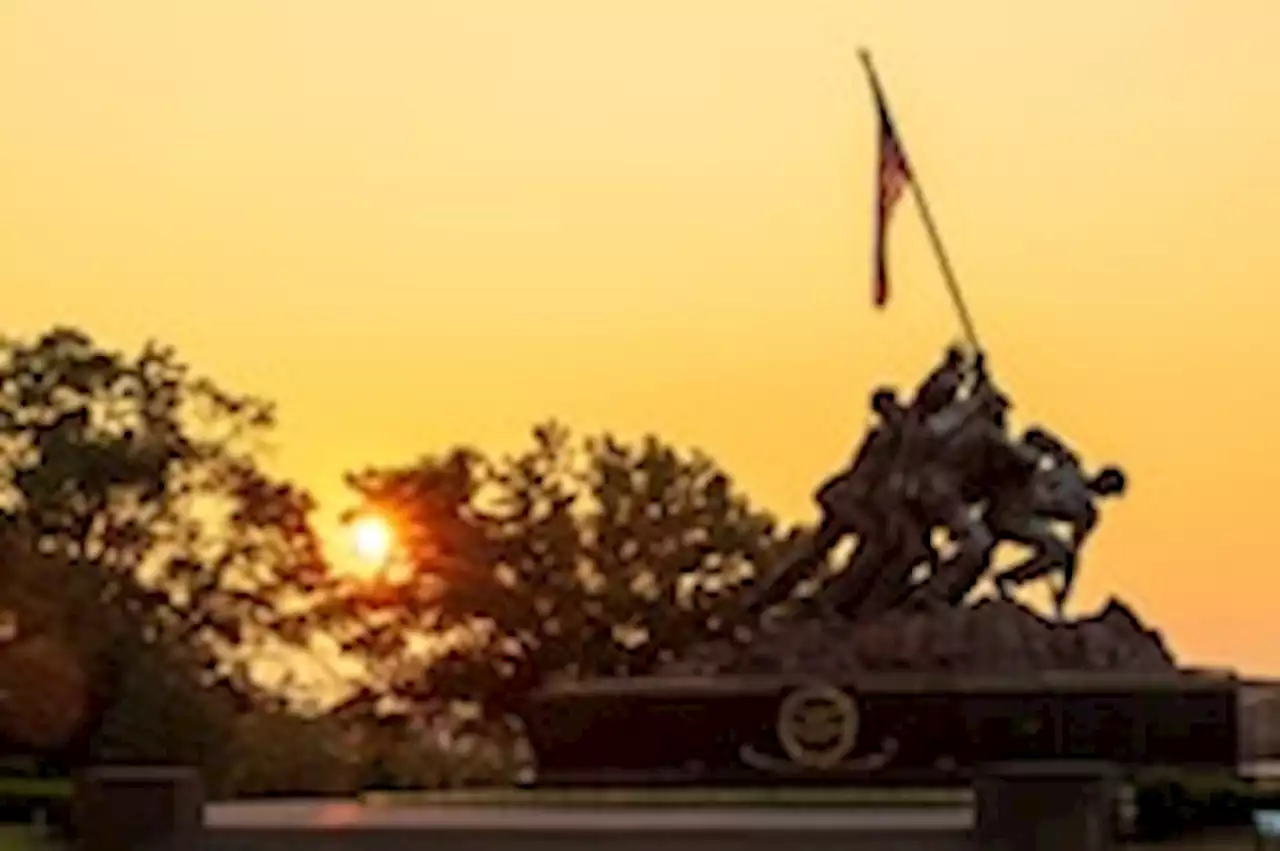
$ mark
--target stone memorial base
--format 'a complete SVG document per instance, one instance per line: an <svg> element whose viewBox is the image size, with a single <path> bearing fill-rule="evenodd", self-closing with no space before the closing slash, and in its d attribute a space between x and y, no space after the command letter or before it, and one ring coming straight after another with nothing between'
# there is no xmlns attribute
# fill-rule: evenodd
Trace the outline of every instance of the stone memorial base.
<svg viewBox="0 0 1280 851"><path fill-rule="evenodd" d="M1144 675L1076 672L1008 676L944 674L867 674L823 682L801 677L755 676L618 678L564 684L538 692L523 709L526 731L537 758L537 785L557 785L968 785L981 765L996 762L1110 761L1127 768L1176 767L1235 770L1239 759L1238 682L1231 678L1185 673Z"/></svg>
<svg viewBox="0 0 1280 851"><path fill-rule="evenodd" d="M745 640L720 640L697 645L662 669L660 674L713 677L728 674L802 674L829 680L874 673L942 673L958 675L1037 675L1046 671L1098 674L1177 674L1178 666L1158 631L1149 627L1124 603L1114 598L1093 615L1060 623L1014 602L988 598L977 603L935 610L896 610L865 622L826 617L805 617L762 624Z"/></svg>

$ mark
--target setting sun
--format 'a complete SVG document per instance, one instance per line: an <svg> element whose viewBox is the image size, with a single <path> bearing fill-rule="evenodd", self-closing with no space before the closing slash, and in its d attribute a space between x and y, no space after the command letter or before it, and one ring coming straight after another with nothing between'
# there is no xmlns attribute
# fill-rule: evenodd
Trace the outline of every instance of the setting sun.
<svg viewBox="0 0 1280 851"><path fill-rule="evenodd" d="M367 516L355 520L351 527L352 545L356 555L366 564L382 566L390 556L394 542L394 534L389 524L383 518Z"/></svg>

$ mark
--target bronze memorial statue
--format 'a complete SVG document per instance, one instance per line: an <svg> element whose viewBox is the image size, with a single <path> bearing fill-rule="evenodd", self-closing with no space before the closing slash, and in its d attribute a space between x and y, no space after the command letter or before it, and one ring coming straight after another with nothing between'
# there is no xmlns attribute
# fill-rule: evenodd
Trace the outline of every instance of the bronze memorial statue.
<svg viewBox="0 0 1280 851"><path fill-rule="evenodd" d="M890 387L874 391L871 406L878 419L847 469L823 484L815 496L823 514L819 527L756 593L751 607L758 612L779 601L847 535L858 540L849 562L816 598L826 612L861 621L895 608L957 606L988 571L996 545L1004 540L1030 547L1032 556L995 577L996 587L1006 599L1016 586L1057 573L1062 581L1055 595L1059 620L1072 588L1079 551L1097 522L1099 500L1123 492L1126 478L1118 468L1108 467L1092 478L1085 474L1076 455L1043 428L1030 428L1017 440L1010 433L1006 415L1011 405L992 380L980 353L969 362L959 349L953 347L904 408ZM945 532L956 552L944 560L933 543L936 531ZM1066 540L1055 529L1057 523L1072 527Z"/></svg>
<svg viewBox="0 0 1280 851"><path fill-rule="evenodd" d="M1147 629L1123 605L1113 601L1100 616L1073 623L1065 616L1082 549L1097 525L1103 500L1124 493L1127 478L1116 465L1089 474L1077 454L1041 425L1015 431L1010 399L998 386L981 351L970 356L953 345L907 401L892 387L879 387L871 393L872 425L846 469L825 481L814 494L822 515L815 531L800 537L792 552L778 565L762 566L763 580L748 592L741 623L750 637L694 647L663 669L670 674L749 672L831 673L842 669L948 671L1120 670L1167 671L1176 667L1158 635ZM1039 579L1054 580L1055 621L1048 622L1012 599L1017 588ZM1023 561L998 570L993 567L998 546L1007 542L1026 548ZM998 600L974 605L970 599L983 578L989 578ZM844 563L831 564L837 545L847 538L854 544ZM804 584L820 584L818 592L799 600L795 591Z"/></svg>

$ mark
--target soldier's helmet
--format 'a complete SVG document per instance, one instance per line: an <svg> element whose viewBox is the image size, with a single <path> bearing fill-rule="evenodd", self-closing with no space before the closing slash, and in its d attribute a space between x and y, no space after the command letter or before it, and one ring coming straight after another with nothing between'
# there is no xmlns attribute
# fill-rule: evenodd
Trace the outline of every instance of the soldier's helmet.
<svg viewBox="0 0 1280 851"><path fill-rule="evenodd" d="M1126 476L1120 468L1113 466L1109 466L1102 469L1093 479L1090 484L1090 490L1101 496L1117 496L1123 494L1127 486Z"/></svg>
<svg viewBox="0 0 1280 851"><path fill-rule="evenodd" d="M1036 427L1027 428L1023 436L1023 443L1041 453L1049 453L1055 450L1055 441L1045 432L1041 429Z"/></svg>
<svg viewBox="0 0 1280 851"><path fill-rule="evenodd" d="M881 386L874 391L871 398L871 410L884 417L890 416L900 408L896 391L891 386Z"/></svg>

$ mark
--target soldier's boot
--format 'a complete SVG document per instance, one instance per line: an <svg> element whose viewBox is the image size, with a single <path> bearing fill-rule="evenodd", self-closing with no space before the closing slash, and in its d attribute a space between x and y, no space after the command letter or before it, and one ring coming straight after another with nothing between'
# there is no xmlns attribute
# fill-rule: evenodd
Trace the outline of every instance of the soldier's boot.
<svg viewBox="0 0 1280 851"><path fill-rule="evenodd" d="M1055 538L1043 541L1035 553L1023 562L999 574L995 579L996 587L1004 599L1011 599L1012 591L1021 586L1060 572L1064 576L1063 584L1054 594L1055 614L1062 621L1065 603L1070 593L1075 560L1070 550Z"/></svg>
<svg viewBox="0 0 1280 851"><path fill-rule="evenodd" d="M1063 556L1060 571L1062 579L1061 584L1054 596L1055 613L1060 622L1065 620L1065 605L1069 598L1073 587L1077 557L1076 552L1066 551Z"/></svg>

